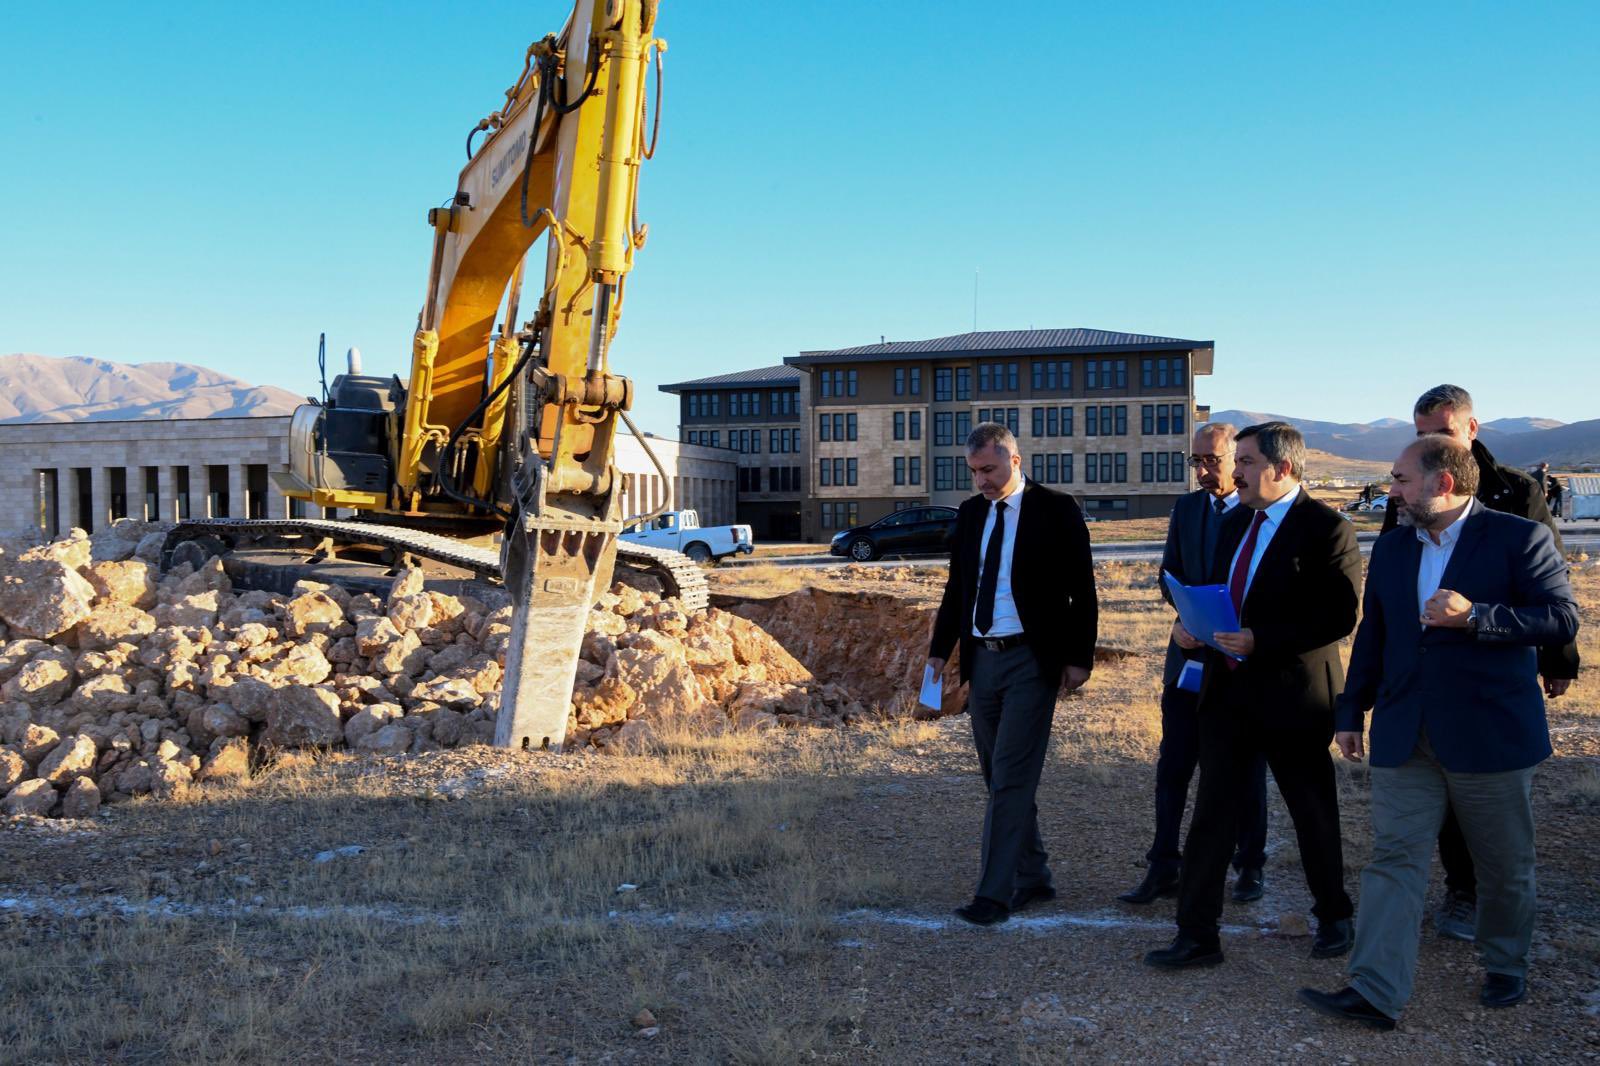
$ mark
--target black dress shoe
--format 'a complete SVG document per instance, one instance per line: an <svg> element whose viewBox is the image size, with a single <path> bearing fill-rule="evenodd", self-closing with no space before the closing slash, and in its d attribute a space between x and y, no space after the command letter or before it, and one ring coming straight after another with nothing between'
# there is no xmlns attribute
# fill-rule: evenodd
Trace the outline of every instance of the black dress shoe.
<svg viewBox="0 0 1600 1066"><path fill-rule="evenodd" d="M1239 903L1253 902L1262 898L1264 890L1264 880L1262 868L1257 867L1245 867L1240 870L1232 892L1233 901Z"/></svg>
<svg viewBox="0 0 1600 1066"><path fill-rule="evenodd" d="M1526 995L1526 982L1524 977L1507 974L1490 972L1486 976L1480 995L1480 1002L1483 1006L1491 1008L1504 1008L1512 1006L1521 1001Z"/></svg>
<svg viewBox="0 0 1600 1066"><path fill-rule="evenodd" d="M1393 1031L1396 1027L1396 1020L1376 1008L1353 988L1345 987L1337 992L1327 993L1308 988L1301 988L1298 993L1298 998L1320 1013L1361 1024L1381 1031Z"/></svg>
<svg viewBox="0 0 1600 1066"><path fill-rule="evenodd" d="M955 915L967 922L980 926L989 926L1005 922L1010 918L1010 911L1006 906L985 897L976 897L968 904L954 909Z"/></svg>
<svg viewBox="0 0 1600 1066"><path fill-rule="evenodd" d="M1185 934L1179 933L1168 948L1149 951L1143 960L1149 966L1165 969L1180 969L1215 966L1225 960L1218 943L1203 944Z"/></svg>
<svg viewBox="0 0 1600 1066"><path fill-rule="evenodd" d="M1013 895L1010 902L1010 911L1014 913L1034 903L1039 903L1051 901L1056 897L1056 890L1049 884L1040 884L1017 890Z"/></svg>
<svg viewBox="0 0 1600 1066"><path fill-rule="evenodd" d="M1333 958L1342 956L1348 953L1353 945L1354 927L1352 919L1339 919L1339 920L1320 922L1313 943L1311 955L1315 958Z"/></svg>
<svg viewBox="0 0 1600 1066"><path fill-rule="evenodd" d="M1152 868L1147 873L1141 884L1134 889L1118 896L1119 901L1134 904L1148 904L1157 899L1177 895L1180 879L1178 872L1158 871Z"/></svg>

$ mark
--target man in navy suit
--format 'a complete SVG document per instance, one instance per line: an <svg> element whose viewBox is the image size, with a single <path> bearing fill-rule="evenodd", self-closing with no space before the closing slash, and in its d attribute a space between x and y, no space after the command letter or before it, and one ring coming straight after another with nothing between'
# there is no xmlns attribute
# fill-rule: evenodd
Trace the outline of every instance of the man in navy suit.
<svg viewBox="0 0 1600 1066"><path fill-rule="evenodd" d="M1536 649L1569 643L1577 636L1578 615L1563 559L1547 526L1490 510L1476 500L1478 465L1468 447L1446 436L1429 435L1409 446L1394 466L1391 499L1398 508L1400 527L1380 537L1373 552L1346 686L1337 707L1337 742L1345 758L1361 758L1363 714L1371 708L1373 858L1362 873L1361 902L1348 986L1333 994L1302 988L1300 998L1319 1011L1380 1029L1392 1029L1412 990L1431 851L1448 804L1454 808L1477 870L1479 901L1474 932L1487 973L1479 999L1487 1007L1509 1007L1524 998L1535 918L1534 832L1531 796L1532 769L1551 753Z"/></svg>

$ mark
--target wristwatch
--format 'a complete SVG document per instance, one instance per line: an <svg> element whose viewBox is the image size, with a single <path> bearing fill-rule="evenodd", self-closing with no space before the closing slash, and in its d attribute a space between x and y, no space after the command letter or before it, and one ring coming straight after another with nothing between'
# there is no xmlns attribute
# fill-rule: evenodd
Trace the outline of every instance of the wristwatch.
<svg viewBox="0 0 1600 1066"><path fill-rule="evenodd" d="M1467 630L1472 633L1476 634L1479 623L1479 609L1477 604L1475 602L1470 606L1467 618Z"/></svg>

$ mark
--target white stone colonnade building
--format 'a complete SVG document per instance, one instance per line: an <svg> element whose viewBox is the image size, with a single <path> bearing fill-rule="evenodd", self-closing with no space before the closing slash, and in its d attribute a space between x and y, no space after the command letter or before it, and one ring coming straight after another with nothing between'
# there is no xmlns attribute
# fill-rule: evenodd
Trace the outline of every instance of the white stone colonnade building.
<svg viewBox="0 0 1600 1066"><path fill-rule="evenodd" d="M289 416L198 419L0 423L0 530L57 536L76 526L92 532L120 518L171 522L196 517L323 517L311 504L282 495L269 473L287 467ZM704 525L731 523L735 514L736 456L728 451L652 437L648 442L671 476L674 507L698 509ZM668 488L636 438L619 436L616 462L625 476L625 515L641 514L661 502Z"/></svg>

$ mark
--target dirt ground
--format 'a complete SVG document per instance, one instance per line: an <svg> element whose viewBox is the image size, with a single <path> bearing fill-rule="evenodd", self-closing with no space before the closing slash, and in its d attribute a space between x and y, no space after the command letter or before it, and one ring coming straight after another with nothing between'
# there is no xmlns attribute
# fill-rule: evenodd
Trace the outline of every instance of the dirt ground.
<svg viewBox="0 0 1600 1066"><path fill-rule="evenodd" d="M1038 805L1061 896L997 929L971 929L948 916L972 892L983 792L965 718L759 734L670 734L647 754L563 756L474 748L392 759L302 756L280 760L243 785L115 806L91 822L16 820L0 828L0 1062L157 1063L1048 1062L1580 1062L1600 1058L1600 907L1594 853L1600 786L1600 570L1580 574L1586 668L1571 693L1550 707L1556 754L1536 776L1541 912L1529 1001L1503 1013L1477 1007L1478 971L1470 945L1438 940L1426 924L1417 992L1397 1034L1376 1034L1335 1025L1298 1005L1294 989L1342 985L1342 962L1312 960L1300 919L1310 907L1287 817L1273 794L1265 899L1227 909L1223 967L1185 976L1147 970L1139 957L1172 937L1172 901L1135 909L1114 900L1139 879L1150 830L1161 644L1169 615L1155 594L1153 566L1106 564L1099 569L1108 657L1083 693L1062 701ZM1364 768L1338 764L1350 891L1371 845ZM904 575L830 579L922 598L938 594L938 568L907 569Z"/></svg>

